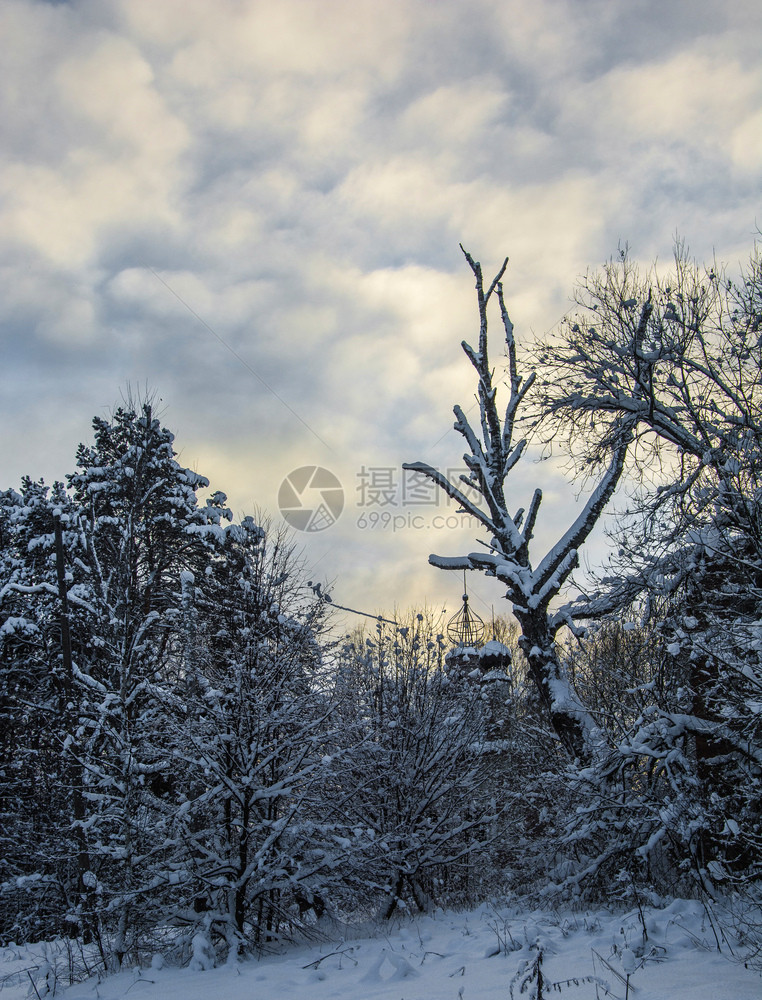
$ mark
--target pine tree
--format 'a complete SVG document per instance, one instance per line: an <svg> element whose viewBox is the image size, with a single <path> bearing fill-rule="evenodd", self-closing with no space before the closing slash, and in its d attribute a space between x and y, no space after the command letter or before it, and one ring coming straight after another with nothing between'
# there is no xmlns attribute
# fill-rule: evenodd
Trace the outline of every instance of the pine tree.
<svg viewBox="0 0 762 1000"><path fill-rule="evenodd" d="M64 547L69 557L76 542L71 526L73 516L70 501L60 483L51 490L42 483L24 479L20 493L10 490L0 494L0 725L3 764L0 797L3 818L0 887L1 936L19 939L31 939L82 930L84 880L89 867L85 844L81 773L69 750L76 726L69 637L69 616L65 598Z"/></svg>
<svg viewBox="0 0 762 1000"><path fill-rule="evenodd" d="M111 420L94 419L95 444L78 448L77 469L68 479L82 537L81 565L84 582L72 590L83 611L75 627L76 664L75 671L80 717L77 738L85 780L92 872L101 919L113 934L111 953L117 965L137 946L142 925L150 927L163 903L158 888L163 857L161 816L171 764L164 742L169 706L174 706L181 652L181 573L203 567L224 512L222 495L199 507L195 492L209 481L175 462L172 433L162 427L147 401L139 411L119 407Z"/></svg>

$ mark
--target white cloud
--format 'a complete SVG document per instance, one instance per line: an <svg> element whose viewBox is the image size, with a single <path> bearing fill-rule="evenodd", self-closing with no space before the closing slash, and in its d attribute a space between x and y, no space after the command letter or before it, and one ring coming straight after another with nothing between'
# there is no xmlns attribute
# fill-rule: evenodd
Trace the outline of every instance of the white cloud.
<svg viewBox="0 0 762 1000"><path fill-rule="evenodd" d="M741 176L747 178L751 181L756 182L762 173L762 112L758 111L745 114L739 125L733 129L730 146L734 166Z"/></svg>
<svg viewBox="0 0 762 1000"><path fill-rule="evenodd" d="M631 150L638 142L681 141L700 147L721 143L738 121L743 119L758 106L762 81L762 72L756 65L744 66L728 52L723 40L701 41L689 50L676 52L661 60L639 65L615 66L603 75L571 92L565 106L576 127L592 131L603 141L608 137L615 148L620 142Z"/></svg>
<svg viewBox="0 0 762 1000"><path fill-rule="evenodd" d="M562 2L367 0L218 0L82 0L56 5L8 0L0 9L6 57L0 70L0 327L6 361L0 410L8 427L0 454L11 483L25 472L63 474L93 412L105 412L127 380L157 387L187 460L229 492L239 512L257 501L273 510L281 477L301 463L324 462L354 487L358 466L418 459L457 463L462 447L450 428L452 403L470 404L474 387L458 342L475 336L473 281L457 247L461 240L493 273L506 252L512 258L504 285L518 334L548 329L567 307L575 277L629 239L639 256L668 255L673 231L683 231L695 253L742 253L758 213L760 158L760 27L756 4ZM460 583L438 577L424 562L430 547L453 552L469 538L413 529L374 535L345 520L316 552L327 575L373 609L459 592ZM554 524L569 501L556 468L528 466L515 489L522 493L538 475L556 497Z"/></svg>
<svg viewBox="0 0 762 1000"><path fill-rule="evenodd" d="M62 24L62 14L56 10L46 26L39 6L35 25L30 25L27 9L14 4L19 24L6 12L6 28L29 62L15 67L15 76L2 82L13 93L31 95L28 102L19 97L8 113L17 142L4 150L1 163L5 207L0 215L3 231L19 245L30 248L59 268L71 270L87 265L100 251L102 241L112 230L160 220L171 226L180 223L176 206L184 183L180 158L188 143L188 129L168 111L155 87L152 70L131 41L95 27L78 30L74 22L64 23L59 47L53 45L54 32Z"/></svg>

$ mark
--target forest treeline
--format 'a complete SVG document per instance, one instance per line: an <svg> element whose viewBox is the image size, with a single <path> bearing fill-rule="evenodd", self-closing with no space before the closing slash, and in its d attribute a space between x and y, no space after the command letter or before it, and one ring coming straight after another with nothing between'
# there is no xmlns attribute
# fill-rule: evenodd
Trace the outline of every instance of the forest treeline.
<svg viewBox="0 0 762 1000"><path fill-rule="evenodd" d="M480 264L465 254L478 288L479 346L463 348L478 377L479 423L456 406L456 428L467 443L465 481L453 484L423 461L409 464L454 499L482 532L482 547L463 556L431 556L442 569L483 571L503 582L512 618L482 650L451 649L441 624L422 613L335 641L322 588L310 586L288 535L259 516L233 520L222 492L201 498L209 482L177 463L172 437L146 400L95 420L93 444L79 446L74 473L51 487L31 479L0 494L0 933L4 941L71 935L95 946L108 969L158 950L203 967L230 954L264 947L331 922L390 915L400 908L469 904L504 892L572 899L638 900L675 893L727 901L746 934L760 941L762 830L762 493L762 266L756 251L738 277L695 264L678 245L672 270L639 272L625 253L582 281L573 314L552 339L519 347L502 293L505 265L485 289ZM539 489L519 508L506 484L531 438L565 454L590 485L588 497L555 545L535 556L534 537L543 500ZM570 587L580 549L615 496L622 498L608 564L594 585ZM504 338L505 365L497 371L488 354L488 311L495 300Z"/></svg>

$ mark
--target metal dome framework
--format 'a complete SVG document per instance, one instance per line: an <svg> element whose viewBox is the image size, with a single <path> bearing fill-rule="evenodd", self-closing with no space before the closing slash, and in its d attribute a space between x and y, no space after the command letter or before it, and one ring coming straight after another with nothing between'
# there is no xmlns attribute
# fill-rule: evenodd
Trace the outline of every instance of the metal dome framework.
<svg viewBox="0 0 762 1000"><path fill-rule="evenodd" d="M448 621L447 626L448 637L460 647L477 647L481 645L485 634L485 624L478 614L471 610L465 584L465 572L464 574L464 583L463 604L459 611Z"/></svg>

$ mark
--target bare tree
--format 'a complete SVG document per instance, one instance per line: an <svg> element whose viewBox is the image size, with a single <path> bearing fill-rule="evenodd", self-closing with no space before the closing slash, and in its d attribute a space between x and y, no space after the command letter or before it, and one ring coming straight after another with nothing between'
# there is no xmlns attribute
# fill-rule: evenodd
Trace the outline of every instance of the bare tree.
<svg viewBox="0 0 762 1000"><path fill-rule="evenodd" d="M333 704L321 694L322 652L318 637L327 606L301 586L299 561L285 533L247 517L218 533L217 549L203 575L185 578L190 659L186 666L186 708L174 734L173 763L181 803L172 820L175 849L169 868L181 890L172 916L201 934L204 941L232 952L261 945L302 925L296 908L322 893L330 875L332 855L324 843L329 825L322 822L319 795L325 745L331 736Z"/></svg>
<svg viewBox="0 0 762 1000"><path fill-rule="evenodd" d="M392 631L379 621L373 636L361 631L352 636L342 651L336 678L342 717L341 738L348 743L334 787L335 810L346 826L346 845L354 839L354 851L348 852L347 881L362 897L380 901L379 914L385 918L413 901L421 912L434 903L465 903L477 877L476 869L485 866L500 811L487 786L493 770L487 755L487 719L485 688L447 668L443 637L432 620L419 613Z"/></svg>
<svg viewBox="0 0 762 1000"><path fill-rule="evenodd" d="M521 627L520 645L528 661L530 674L561 743L572 757L588 758L595 738L595 724L564 675L554 640L561 626L574 624L567 611L555 612L550 607L578 563L578 551L600 518L621 477L631 436L632 419L626 414L617 423L617 440L607 466L579 515L551 549L534 565L530 557L530 545L542 500L542 490L536 489L527 508L510 513L504 484L521 458L528 439L517 435L519 411L535 381L535 374L519 375L514 329L505 305L502 280L508 263L507 259L485 292L481 265L466 250L462 250L475 277L480 325L478 351L464 341L462 347L477 374L481 437L460 406L454 406L455 427L469 446L464 458L469 473L460 477L464 484L477 492L484 504L471 501L464 491L426 462L407 463L403 467L430 478L489 534L484 550L457 557L430 556L431 565L450 570L478 569L506 584L506 596ZM496 293L505 339L509 396L502 418L488 353L488 305Z"/></svg>
<svg viewBox="0 0 762 1000"><path fill-rule="evenodd" d="M618 555L599 587L575 603L574 616L589 619L618 614L636 600L646 622L649 609L668 609L656 626L664 655L672 657L679 688L674 698L655 690L656 703L636 721L626 740L619 740L609 773L647 764L666 774L675 772L678 759L686 776L683 808L674 811L683 828L657 803L645 828L647 845L668 837L692 863L700 882L759 878L759 771L762 760L759 702L762 686L758 636L762 590L762 261L756 249L737 279L718 266L700 267L677 241L672 269L639 271L626 252L583 280L577 294L577 310L557 337L538 346L538 357L545 376L536 398L541 427L548 442L561 442L586 463L621 449L623 422L634 422L631 468L639 474L640 487L618 536Z"/></svg>

